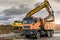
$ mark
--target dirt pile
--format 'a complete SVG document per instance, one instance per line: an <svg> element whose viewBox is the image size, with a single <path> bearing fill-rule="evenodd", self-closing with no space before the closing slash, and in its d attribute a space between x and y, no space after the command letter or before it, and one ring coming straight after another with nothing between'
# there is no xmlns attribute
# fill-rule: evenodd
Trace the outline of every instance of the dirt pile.
<svg viewBox="0 0 60 40"><path fill-rule="evenodd" d="M11 25L0 25L0 34L7 34L11 33L13 28L12 27Z"/></svg>

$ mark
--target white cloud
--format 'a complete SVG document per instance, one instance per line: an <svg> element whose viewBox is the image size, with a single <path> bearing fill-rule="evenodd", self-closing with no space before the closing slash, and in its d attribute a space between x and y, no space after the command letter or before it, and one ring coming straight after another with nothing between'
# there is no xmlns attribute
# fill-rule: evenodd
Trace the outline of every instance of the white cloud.
<svg viewBox="0 0 60 40"><path fill-rule="evenodd" d="M11 8L13 6L15 6L17 9L19 5L20 7L23 3L24 7L26 5L28 8L33 9L35 4L39 2L41 2L41 0L4 0L0 0L0 11ZM10 17L12 17L12 18L9 19L5 21L0 20L1 23L6 23L4 24L10 23L15 20L17 19L18 20L23 20L20 18L23 18L26 14L19 15L15 14L17 15L10 15ZM54 1L50 0L49 1L55 13L56 19L59 14L58 14L55 12L60 10L60 4L59 6L60 3L57 2L53 0ZM33 15L38 16L43 16L46 17L43 15L46 15L44 10L43 12L41 12L43 11L39 12ZM2 17L3 16L7 16L8 18L8 15L4 14L1 14L0 16ZM45 14L40 15L42 14L39 13L41 13L43 13ZM14 16L13 18L12 16ZM42 0L43 1L45 0ZM47 13L47 12L46 11L46 13ZM56 15L57 15L57 16L56 17ZM59 15L59 17L60 17L60 16Z"/></svg>
<svg viewBox="0 0 60 40"><path fill-rule="evenodd" d="M6 9L9 9L11 7L1 6L0 4L0 12Z"/></svg>

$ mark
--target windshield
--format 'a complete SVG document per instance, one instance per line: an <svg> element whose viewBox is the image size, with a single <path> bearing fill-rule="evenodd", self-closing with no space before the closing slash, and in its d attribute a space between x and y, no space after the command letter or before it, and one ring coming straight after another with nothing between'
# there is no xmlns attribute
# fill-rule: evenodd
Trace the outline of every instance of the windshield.
<svg viewBox="0 0 60 40"><path fill-rule="evenodd" d="M32 22L32 20L23 20L23 24L31 24Z"/></svg>

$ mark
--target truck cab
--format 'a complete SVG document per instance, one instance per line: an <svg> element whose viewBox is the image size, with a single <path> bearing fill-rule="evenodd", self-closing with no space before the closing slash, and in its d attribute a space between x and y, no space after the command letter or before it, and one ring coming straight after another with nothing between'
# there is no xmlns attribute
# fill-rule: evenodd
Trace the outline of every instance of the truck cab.
<svg viewBox="0 0 60 40"><path fill-rule="evenodd" d="M28 36L36 35L36 33L40 30L40 26L41 28L44 23L43 19L39 18L34 17L36 18L30 17L28 17L23 19L23 24L22 31L24 35L30 35Z"/></svg>
<svg viewBox="0 0 60 40"><path fill-rule="evenodd" d="M29 17L28 18L24 18L23 21L23 27L21 27L25 30L28 30L26 29L31 30L36 30L37 29L44 23L42 19L41 18L37 18Z"/></svg>

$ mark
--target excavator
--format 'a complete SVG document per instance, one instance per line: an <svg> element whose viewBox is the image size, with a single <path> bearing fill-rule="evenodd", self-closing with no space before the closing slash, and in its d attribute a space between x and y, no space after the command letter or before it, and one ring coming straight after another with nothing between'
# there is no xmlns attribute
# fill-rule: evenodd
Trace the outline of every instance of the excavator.
<svg viewBox="0 0 60 40"><path fill-rule="evenodd" d="M13 29L13 32L16 33L20 32L22 28L22 22L20 21L16 21L12 22L12 25L11 25Z"/></svg>
<svg viewBox="0 0 60 40"><path fill-rule="evenodd" d="M28 13L27 14L25 18L23 18L23 22L21 23L23 23L22 30L23 37L34 37L38 39L42 36L40 35L45 35L49 37L53 37L52 36L54 32L54 12L49 3L48 0L45 0L45 1L32 10ZM46 9L49 14L48 16L44 18L31 16L34 14L38 12L44 8L46 8ZM42 12L42 14L43 14L43 13Z"/></svg>

